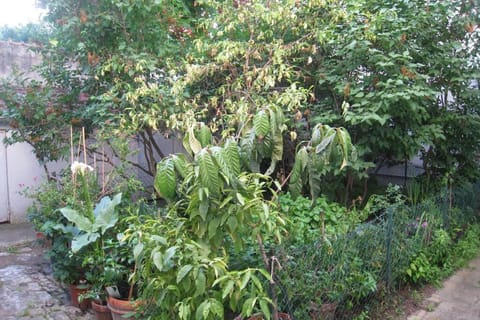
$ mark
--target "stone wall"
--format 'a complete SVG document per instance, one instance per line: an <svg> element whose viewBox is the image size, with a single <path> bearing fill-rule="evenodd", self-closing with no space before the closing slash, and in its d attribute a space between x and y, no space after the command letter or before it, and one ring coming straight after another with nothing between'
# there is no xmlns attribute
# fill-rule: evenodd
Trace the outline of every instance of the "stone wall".
<svg viewBox="0 0 480 320"><path fill-rule="evenodd" d="M20 72L24 72L27 76L35 80L37 77L35 73L31 71L31 68L41 62L40 56L34 53L31 49L29 45L22 43L9 42L5 41L0 41L0 78L5 78L12 74L15 69L19 70Z"/></svg>

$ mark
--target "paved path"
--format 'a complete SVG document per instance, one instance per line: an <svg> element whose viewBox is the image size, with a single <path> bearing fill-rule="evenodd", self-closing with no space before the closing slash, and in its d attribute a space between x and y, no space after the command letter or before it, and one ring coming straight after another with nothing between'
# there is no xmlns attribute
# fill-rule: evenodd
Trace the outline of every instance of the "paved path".
<svg viewBox="0 0 480 320"><path fill-rule="evenodd" d="M480 320L480 257L478 257L471 261L467 267L460 270L444 282L443 287L434 293L424 304L426 310L421 310L408 317L408 320Z"/></svg>
<svg viewBox="0 0 480 320"><path fill-rule="evenodd" d="M78 308L71 306L68 294L60 284L52 277L48 262L44 258L44 249L38 241L34 241L35 234L28 225L18 226L0 225L0 320L89 320L93 319L93 315L89 313L83 314ZM17 235L9 237L12 232Z"/></svg>

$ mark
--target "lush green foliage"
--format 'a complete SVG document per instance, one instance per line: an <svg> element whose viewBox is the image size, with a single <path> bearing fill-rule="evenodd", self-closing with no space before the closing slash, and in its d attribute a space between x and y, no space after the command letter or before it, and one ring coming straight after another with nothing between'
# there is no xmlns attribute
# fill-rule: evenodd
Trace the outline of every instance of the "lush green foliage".
<svg viewBox="0 0 480 320"><path fill-rule="evenodd" d="M270 307L273 302L265 292L264 283L272 278L264 268L268 268L269 264L266 255L263 268L230 269L230 243L240 252L258 240L259 250L265 255L262 238L274 235L280 239L284 222L275 208L275 203L264 200L264 193L268 188L268 177L258 174L246 174L241 171L241 148L234 140L228 139L223 146L211 146L208 131L202 131L196 136L192 130L186 142L187 149L192 152L193 160L181 155L171 155L158 163L155 185L157 191L169 204L165 216L147 221L133 228L128 236L139 239L133 253L142 261L137 272L147 285L143 288L146 298L157 297L153 302L153 306L146 313L154 318L205 319L223 319L225 303L233 311L240 312L247 317L257 310L261 310L265 315L270 316Z"/></svg>
<svg viewBox="0 0 480 320"><path fill-rule="evenodd" d="M281 307L302 319L315 318L319 309L330 307L344 313L370 296L404 281L419 283L436 280L455 265L451 248L457 245L462 257L471 253L473 238L466 227L477 207L457 209L452 186L478 177L479 128L478 91L479 42L478 11L471 1L288 0L262 1L47 0L50 38L37 47L44 60L38 71L43 81L7 81L0 94L14 131L8 143L29 142L41 162L65 158L81 126L99 144L86 146L88 155L100 155L99 146L106 143L119 161L101 158L114 164L128 185L127 167L134 167L152 178L159 201L156 214L142 214L136 203L131 206L100 196L97 183L86 191L75 182L50 199L40 196L48 216L32 215L36 222L59 239L52 254L70 254L57 269L67 275L92 274L99 269L67 271L81 260L85 269L98 265L131 272L128 279L146 299L144 315L151 318L222 319L225 307L246 317L259 310L268 319ZM405 160L421 153L428 181L440 180L441 201L411 192L411 208L398 188L370 197L363 210L347 209L331 201L336 200L350 206L360 194L353 186L363 183L369 166ZM161 135L183 141L184 154L165 155L157 139ZM128 144L133 140L139 143L144 163L134 161ZM103 198L112 207L95 218L93 204ZM110 261L99 254L98 239L114 258ZM107 193L129 198L120 184ZM286 222L287 239L273 256ZM468 232L466 243L456 238L457 232ZM292 195L276 196L288 184ZM57 208L70 206L71 210L49 211L58 200ZM104 286L107 274L100 279L90 278ZM119 219L110 209L119 205ZM74 251L65 245L73 240Z"/></svg>
<svg viewBox="0 0 480 320"><path fill-rule="evenodd" d="M280 210L285 214L289 221L287 230L289 235L289 239L297 243L312 243L320 239L330 239L347 233L368 217L364 216L369 214L367 210L359 211L354 209L350 210L334 202L330 202L323 197L317 198L313 205L310 199L300 196L294 199L288 194L279 197Z"/></svg>
<svg viewBox="0 0 480 320"><path fill-rule="evenodd" d="M438 283L478 253L478 203L473 197L467 202L463 202L461 208L449 207L447 200L450 194L444 194L437 198L429 197L412 205L408 205L400 189L391 187L387 194L373 198L366 214L377 218L356 224L345 233L336 232L336 237L325 240L318 233L318 222L309 223L312 229L307 229L306 235L316 235L318 240L313 243L304 243L305 239L292 232L277 252L283 267L279 275L279 304L283 310L287 310L298 318L311 319L335 316L351 318L363 312L368 312L368 304L393 292L396 288L405 284L418 285L429 283ZM302 206L303 199L299 198L288 207L301 232L307 225L301 222L313 217L306 204ZM469 198L466 193L477 192L478 187L471 186L455 192L455 196ZM348 219L344 216L340 221L349 225ZM334 228L339 224L332 221L328 223ZM290 199L286 198L283 202L290 203Z"/></svg>
<svg viewBox="0 0 480 320"><path fill-rule="evenodd" d="M348 130L360 160L357 164L348 140L337 141L348 168L341 164L343 180L323 178L325 183L337 182L333 198L349 201L358 194L351 194L352 186L364 177L365 161L385 162L404 160L422 152L427 175L436 179L448 173L458 183L462 178L473 179L477 174L475 155L480 147L474 138L479 126L477 105L479 100L478 79L478 19L470 1L431 1L417 0L399 4L393 1L276 1L265 5L264 1L229 2L209 0L199 1L60 1L46 1L49 11L46 19L52 32L50 39L37 48L44 56L44 64L39 70L49 89L29 90L32 100L8 91L1 98L7 102L7 114L19 130L16 141L26 140L36 147L40 160L57 159L65 155L68 136L59 135L71 124L86 126L89 133L95 129L107 141L136 137L142 145L146 162L140 169L154 177L156 162L164 155L156 138L158 134L183 137L183 132L199 121L210 127L215 139L221 139L233 132L251 138L243 140L252 170L272 173L283 181L293 168L293 152L299 142L310 139L318 128L336 127L337 137L347 137L341 127ZM274 117L276 110L282 110L286 121ZM276 129L264 137L263 132L269 124ZM474 143L457 144L458 139ZM327 171L338 171L333 164ZM26 82L26 89L35 86ZM287 132L290 139L281 139ZM275 171L272 164L281 164ZM130 159L119 152L121 158Z"/></svg>

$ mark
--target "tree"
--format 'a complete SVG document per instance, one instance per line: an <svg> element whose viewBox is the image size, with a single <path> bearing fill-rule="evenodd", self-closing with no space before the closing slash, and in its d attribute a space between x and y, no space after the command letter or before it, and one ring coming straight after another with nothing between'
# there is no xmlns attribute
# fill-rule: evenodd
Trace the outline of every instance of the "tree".
<svg viewBox="0 0 480 320"><path fill-rule="evenodd" d="M52 1L47 1L53 34L40 50L45 58L41 73L54 93L49 101L70 122L96 132L114 146L114 139L135 137L141 142L148 164L140 169L154 177L156 160L164 156L154 138L158 134L182 136L200 122L210 128L216 141L222 141L230 135L250 135L243 146L243 153L250 155L252 171L268 172L284 182L292 169L297 145L310 140L313 127L321 125L347 129L356 147L359 161L340 172L341 183L333 194L347 194L347 198L354 196L344 191L363 178L369 161L377 163L403 161L423 152L426 173L433 177L452 173L459 179L476 177L478 173L475 157L479 149L478 143L458 144L457 140L474 136L478 126L477 110L479 91L472 81L478 78L478 9L471 0L439 1L414 0L406 2L369 0L323 1L318 0L246 1L125 1ZM267 117L272 109L281 109L284 116L280 124ZM261 134L269 125L276 130L275 137ZM41 137L52 135L47 126ZM459 128L451 123L467 124Z"/></svg>
<svg viewBox="0 0 480 320"><path fill-rule="evenodd" d="M125 143L133 137L139 140L145 152L146 165L142 166L132 160L131 165L152 176L155 172L155 164L163 155L154 136L162 129L163 134L169 134L165 124L170 114L177 111L168 89L169 85L166 75L168 65L175 62L189 46L195 9L192 1L159 2L155 1L53 1L44 1L48 8L46 19L52 31L49 39L36 49L43 56L43 64L37 69L43 79L41 91L35 90L39 83L20 81L15 87L7 86L2 95L7 107L7 114L14 122L18 131L15 141L25 141L42 144L42 153L36 153L42 161L55 160L69 153L57 153L58 148L68 151L69 139L69 125L86 128L87 134L96 131L96 136L110 144L117 156L126 160ZM37 125L30 123L29 115L39 116L49 112L54 109L56 117L44 117L42 122ZM27 114L19 112L19 108L29 110ZM35 131L35 139L32 141L30 131ZM119 146L118 141L123 141L123 147ZM24 95L27 91L31 96Z"/></svg>

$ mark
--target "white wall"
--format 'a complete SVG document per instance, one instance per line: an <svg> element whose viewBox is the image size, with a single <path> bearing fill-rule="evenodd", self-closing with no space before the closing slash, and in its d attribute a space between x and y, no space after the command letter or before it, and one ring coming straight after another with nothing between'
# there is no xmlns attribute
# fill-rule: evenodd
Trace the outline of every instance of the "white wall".
<svg viewBox="0 0 480 320"><path fill-rule="evenodd" d="M0 143L0 223L3 222L9 221L10 217L8 195L8 191L6 161L6 147ZM0 142L5 136L5 131L0 128Z"/></svg>
<svg viewBox="0 0 480 320"><path fill-rule="evenodd" d="M26 143L17 143L6 148L8 189L9 209L11 223L20 223L26 221L27 213L27 208L32 204L32 200L22 195L26 188L34 188L40 184L46 177L45 171L42 165L37 160L35 156L32 152L31 146ZM50 172L58 171L66 167L66 163L51 163L47 166Z"/></svg>

